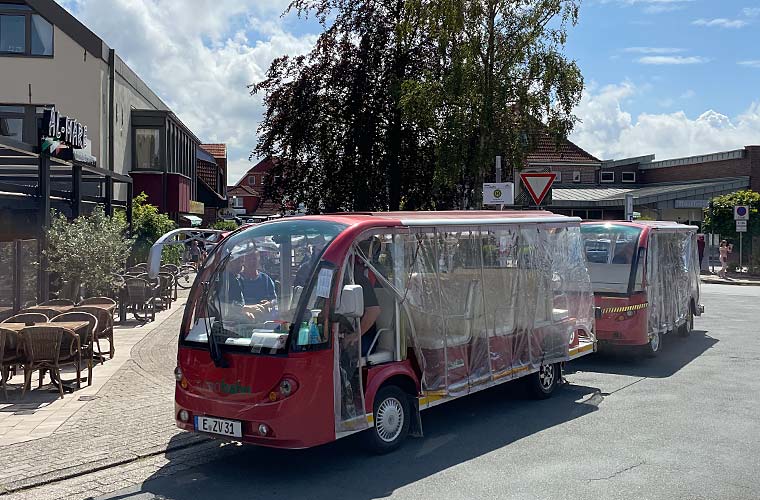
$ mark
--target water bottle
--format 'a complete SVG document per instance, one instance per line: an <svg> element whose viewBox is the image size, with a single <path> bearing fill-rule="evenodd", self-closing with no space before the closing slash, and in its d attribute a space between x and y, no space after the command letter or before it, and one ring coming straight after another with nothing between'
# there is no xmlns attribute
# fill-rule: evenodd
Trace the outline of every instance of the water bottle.
<svg viewBox="0 0 760 500"><path fill-rule="evenodd" d="M306 322L302 322L301 326L298 333L298 346L304 346L309 344L310 337L310 333L309 326Z"/></svg>
<svg viewBox="0 0 760 500"><path fill-rule="evenodd" d="M312 316L309 329L309 344L318 344L322 342L322 341L319 329L318 317L321 311L322 310L315 309L310 311Z"/></svg>

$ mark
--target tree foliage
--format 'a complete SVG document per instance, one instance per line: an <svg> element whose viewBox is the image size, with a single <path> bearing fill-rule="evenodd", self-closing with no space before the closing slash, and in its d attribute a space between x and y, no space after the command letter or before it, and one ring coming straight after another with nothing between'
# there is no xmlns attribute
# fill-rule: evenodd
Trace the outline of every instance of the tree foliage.
<svg viewBox="0 0 760 500"><path fill-rule="evenodd" d="M133 241L125 237L126 225L122 218L107 216L102 207L97 206L89 216L81 216L70 222L63 214L54 212L50 228L46 232L48 247L46 254L49 260L49 270L59 274L64 280L81 284L90 296L108 294L111 290L112 274L124 269Z"/></svg>
<svg viewBox="0 0 760 500"><path fill-rule="evenodd" d="M159 212L158 207L147 203L147 196L144 192L133 198L132 213L134 244L130 258L130 263L146 262L151 246L161 236L177 227L174 221L166 214ZM162 262L176 264L181 263L182 249L174 245L165 246L162 252Z"/></svg>
<svg viewBox="0 0 760 500"><path fill-rule="evenodd" d="M739 236L736 230L736 226L734 218L734 207L740 205L748 205L750 208L750 212L748 224L748 230L744 237L749 237L755 235L760 235L760 193L749 190L744 190L716 197L711 200L712 204L712 215L709 209L705 209L704 214L704 229L709 232L719 234L723 237L738 240ZM752 238L744 238L749 242Z"/></svg>
<svg viewBox="0 0 760 500"><path fill-rule="evenodd" d="M267 195L306 205L312 211L473 207L480 202L480 183L492 176L495 155L501 155L519 167L538 134L547 131L559 140L568 134L576 120L571 111L580 98L583 81L577 66L562 54L568 27L577 21L579 0L361 0L294 0L289 8L304 16L315 15L324 29L312 51L304 56L275 58L264 80L252 86L252 91L262 93L267 108L254 154L281 158L268 178Z"/></svg>
<svg viewBox="0 0 760 500"><path fill-rule="evenodd" d="M236 230L239 226L235 221L229 220L221 220L217 221L211 225L211 228L214 229L226 231L232 231Z"/></svg>

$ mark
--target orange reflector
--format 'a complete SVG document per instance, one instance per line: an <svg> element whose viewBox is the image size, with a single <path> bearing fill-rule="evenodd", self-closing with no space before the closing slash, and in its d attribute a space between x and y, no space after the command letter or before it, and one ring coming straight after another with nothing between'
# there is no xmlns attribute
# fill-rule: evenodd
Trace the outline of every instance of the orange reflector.
<svg viewBox="0 0 760 500"><path fill-rule="evenodd" d="M187 389L188 385L187 380L183 377L180 383L180 384L183 389Z"/></svg>
<svg viewBox="0 0 760 500"><path fill-rule="evenodd" d="M273 402L277 401L278 397L277 393L273 391L269 393L269 399L272 403Z"/></svg>

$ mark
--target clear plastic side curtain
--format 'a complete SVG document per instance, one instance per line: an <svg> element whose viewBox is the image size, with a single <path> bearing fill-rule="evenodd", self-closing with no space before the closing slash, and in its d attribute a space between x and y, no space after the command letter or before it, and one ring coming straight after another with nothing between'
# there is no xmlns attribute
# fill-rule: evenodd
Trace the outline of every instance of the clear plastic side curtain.
<svg viewBox="0 0 760 500"><path fill-rule="evenodd" d="M674 329L685 321L688 315L692 291L697 290L699 285L698 268L698 260L695 241L696 235L695 231L674 231L652 230L649 237L647 256L647 294L649 305L649 332L665 333Z"/></svg>
<svg viewBox="0 0 760 500"><path fill-rule="evenodd" d="M567 359L574 333L580 329L592 341L593 295L577 226L520 225L484 227L452 227L441 230L428 229L401 236L405 239L404 258L406 272L402 280L405 305L413 325L406 343L415 349L423 375L423 388L430 392L451 395L463 394L482 384L501 378L516 376L543 363L552 363Z"/></svg>

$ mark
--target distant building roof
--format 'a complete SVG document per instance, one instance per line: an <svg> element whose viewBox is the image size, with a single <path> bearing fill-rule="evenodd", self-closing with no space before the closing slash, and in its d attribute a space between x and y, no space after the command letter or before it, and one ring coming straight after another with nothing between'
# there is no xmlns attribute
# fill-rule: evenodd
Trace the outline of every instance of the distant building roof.
<svg viewBox="0 0 760 500"><path fill-rule="evenodd" d="M601 165L602 161L595 157L567 139L562 140L558 145L549 134L540 134L537 138L537 143L535 149L527 155L527 160L529 164L542 163L570 163L597 164Z"/></svg>
<svg viewBox="0 0 760 500"><path fill-rule="evenodd" d="M216 161L213 155L212 155L207 151L203 148L197 148L196 151L196 157L198 160L202 160L212 164L216 165Z"/></svg>
<svg viewBox="0 0 760 500"><path fill-rule="evenodd" d="M260 193L248 186L244 185L240 185L238 186L227 186L227 192L228 196L250 196L261 197Z"/></svg>
<svg viewBox="0 0 760 500"><path fill-rule="evenodd" d="M626 194L631 193L637 205L666 201L690 197L711 198L712 196L749 187L749 177L737 177L733 178L710 179L703 181L696 181L633 186L629 188L598 188L584 187L552 188L552 205L556 207L569 206L624 206Z"/></svg>
<svg viewBox="0 0 760 500"><path fill-rule="evenodd" d="M210 154L215 157L227 157L227 149L226 144L211 143L213 144L202 144L199 146Z"/></svg>

